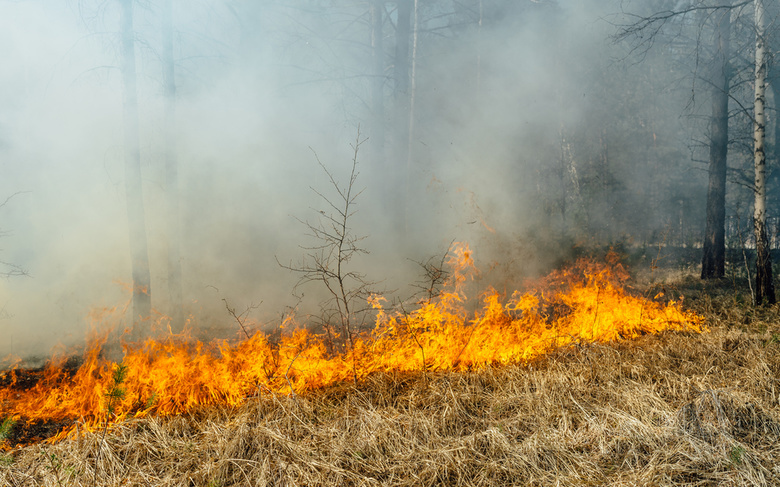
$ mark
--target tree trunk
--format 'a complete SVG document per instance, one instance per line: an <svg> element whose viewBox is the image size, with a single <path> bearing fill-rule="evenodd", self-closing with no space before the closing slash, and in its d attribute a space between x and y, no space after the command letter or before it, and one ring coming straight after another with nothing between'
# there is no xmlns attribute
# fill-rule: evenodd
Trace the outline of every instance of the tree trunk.
<svg viewBox="0 0 780 487"><path fill-rule="evenodd" d="M559 129L560 151L559 179L560 187L560 211L561 215L560 228L560 237L561 242L565 242L568 234L567 221L567 201L568 195L567 188L568 164L565 147L566 143L564 133L563 122L560 122ZM559 95L559 114L560 112L561 102Z"/></svg>
<svg viewBox="0 0 780 487"><path fill-rule="evenodd" d="M602 128L600 135L600 139L601 153L598 161L597 172L598 184L597 189L601 194L598 200L601 205L606 205L606 207L613 207L616 203L616 199L611 182L611 176L609 168L610 162L610 150L607 128ZM600 234L596 237L602 240L609 240L614 239L612 229L616 228L615 219L615 212L609 212L609 219L601 224L601 229Z"/></svg>
<svg viewBox="0 0 780 487"><path fill-rule="evenodd" d="M412 33L412 38L410 68L409 109L408 117L407 152L406 168L407 178L407 187L411 169L412 147L413 134L415 129L414 125L415 121L415 107L417 91L416 89L417 81L417 68L419 28L419 9L418 0L413 0Z"/></svg>
<svg viewBox="0 0 780 487"><path fill-rule="evenodd" d="M415 191L412 187L412 164L413 152L412 143L414 139L415 125L415 115L417 88L417 66L418 48L419 10L418 0L413 0L412 31L411 35L412 39L411 48L410 71L409 102L406 140L407 146L406 151L405 170L405 198L404 219L406 231L409 232L410 213L412 209L418 206L416 202Z"/></svg>
<svg viewBox="0 0 780 487"><path fill-rule="evenodd" d="M754 203L754 228L756 244L757 263L756 286L756 305L765 303L774 304L775 299L770 252L766 224L766 164L765 141L766 119L765 111L766 91L767 60L766 43L766 23L763 0L755 0L756 53L755 76L754 133L755 198Z"/></svg>
<svg viewBox="0 0 780 487"><path fill-rule="evenodd" d="M371 144L374 152L374 164L377 169L383 170L385 163L384 157L385 141L385 126L384 96L385 72L383 28L384 24L384 0L373 0L370 5L371 25L371 41L373 68L373 75L371 84L372 114Z"/></svg>
<svg viewBox="0 0 780 487"><path fill-rule="evenodd" d="M410 73L410 46L412 11L413 0L398 0L397 7L397 18L394 73L394 141L393 184L397 187L406 187L406 165L409 155L409 133L410 95L409 89ZM402 239L406 240L405 202L399 201L394 203L395 207L396 229L400 231Z"/></svg>
<svg viewBox="0 0 780 487"><path fill-rule="evenodd" d="M150 275L142 187L140 157L139 124L134 47L133 12L132 0L120 0L121 52L121 70L123 82L123 110L125 179L132 273L133 297L133 338L138 338L144 335L140 323L151 315L151 296Z"/></svg>
<svg viewBox="0 0 780 487"><path fill-rule="evenodd" d="M166 206L166 226L168 237L167 262L171 325L172 331L178 333L183 329L182 288L181 271L180 240L178 164L176 150L175 119L176 97L175 70L173 52L173 33L172 0L163 0L162 5L162 50L164 95L165 99L164 120L164 143Z"/></svg>
<svg viewBox="0 0 780 487"><path fill-rule="evenodd" d="M396 164L404 164L407 158L408 142L409 102L410 52L412 0L398 0L398 5L394 70L394 84L395 152Z"/></svg>
<svg viewBox="0 0 780 487"><path fill-rule="evenodd" d="M482 68L482 32L484 12L483 4L483 0L478 0L478 13L477 36L476 44L477 42L476 77L476 99L481 102Z"/></svg>
<svg viewBox="0 0 780 487"><path fill-rule="evenodd" d="M725 200L728 142L728 118L730 35L730 9L724 9L718 12L719 18L715 37L715 52L712 81L712 113L710 131L710 149L709 182L707 197L706 229L703 248L701 279L722 278L725 274Z"/></svg>
<svg viewBox="0 0 780 487"><path fill-rule="evenodd" d="M370 85L371 97L371 123L369 139L371 154L372 176L371 180L378 202L382 208L390 210L382 214L383 219L379 225L387 226L386 231L390 233L396 233L399 219L397 212L397 185L395 181L397 169L394 165L388 163L386 151L386 137L387 127L385 104L386 63L385 59L384 38L386 14L385 9L385 0L370 0L370 7L371 27L370 31L372 74Z"/></svg>

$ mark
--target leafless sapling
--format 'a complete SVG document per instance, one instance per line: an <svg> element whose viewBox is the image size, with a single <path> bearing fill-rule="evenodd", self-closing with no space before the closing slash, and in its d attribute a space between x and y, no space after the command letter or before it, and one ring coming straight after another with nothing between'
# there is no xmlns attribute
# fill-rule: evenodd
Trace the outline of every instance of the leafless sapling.
<svg viewBox="0 0 780 487"><path fill-rule="evenodd" d="M422 274L421 279L413 286L419 289L418 295L422 296L422 301L428 303L441 294L442 288L450 274L446 267L446 261L449 254L449 249L454 244L454 239L439 259L435 255L430 257L425 261L414 261L422 270Z"/></svg>
<svg viewBox="0 0 780 487"><path fill-rule="evenodd" d="M298 220L303 223L314 242L311 246L304 246L305 254L300 263L279 265L300 275L296 287L310 282L320 282L327 291L328 297L322 304L321 323L332 342L340 341L350 349L354 348L355 333L363 310L358 307L369 294L372 282L367 281L364 274L350 268L350 263L355 256L369 253L360 243L367 237L355 234L350 226L351 218L356 214L356 201L363 191L356 188L358 175L358 157L361 145L368 139L362 138L359 127L356 138L351 146L353 154L349 178L345 184L341 184L315 153L316 161L325 174L335 195L331 197L327 196L320 190L311 188L323 203L324 209L314 209L317 215L317 222Z"/></svg>

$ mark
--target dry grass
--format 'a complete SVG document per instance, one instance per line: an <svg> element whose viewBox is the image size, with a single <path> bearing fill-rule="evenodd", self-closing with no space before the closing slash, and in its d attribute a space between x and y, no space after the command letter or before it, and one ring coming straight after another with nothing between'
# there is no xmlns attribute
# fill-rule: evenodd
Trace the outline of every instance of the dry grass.
<svg viewBox="0 0 780 487"><path fill-rule="evenodd" d="M259 396L238 409L210 409L184 416L127 421L110 430L103 444L95 433L50 445L27 446L0 460L0 484L14 486L93 486L147 485L152 486L376 485L613 485L617 486L674 485L780 485L780 311L777 307L755 312L727 287L705 289L693 281L685 283L688 304L705 313L712 331L701 335L670 333L617 344L566 348L531 364L464 373L432 373L401 376L377 375L358 385L346 384L303 397ZM95 460L98 448L102 449L96 472Z"/></svg>

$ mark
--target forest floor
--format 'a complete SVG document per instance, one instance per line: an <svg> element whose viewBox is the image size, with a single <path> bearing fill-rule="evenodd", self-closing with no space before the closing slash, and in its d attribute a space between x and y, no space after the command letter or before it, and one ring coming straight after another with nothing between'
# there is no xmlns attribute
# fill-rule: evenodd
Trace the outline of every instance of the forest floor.
<svg viewBox="0 0 780 487"><path fill-rule="evenodd" d="M568 346L527 364L457 373L378 374L358 384L347 383L299 396L261 395L236 408L207 408L181 416L127 420L110 428L103 439L100 433L82 435L52 444L40 443L5 451L0 458L0 486L121 486L408 485L665 486L780 485L780 307L756 309L750 305L749 290L732 279L709 285L684 272L661 281L636 283L649 293L661 289L669 296L684 297L685 306L705 316L709 331L701 334L670 332L617 343Z"/></svg>

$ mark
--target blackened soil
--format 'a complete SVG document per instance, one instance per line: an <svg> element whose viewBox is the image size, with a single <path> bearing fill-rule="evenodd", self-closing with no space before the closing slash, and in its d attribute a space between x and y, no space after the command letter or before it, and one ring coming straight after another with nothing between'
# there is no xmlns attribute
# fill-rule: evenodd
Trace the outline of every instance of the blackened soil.
<svg viewBox="0 0 780 487"><path fill-rule="evenodd" d="M31 444L42 441L55 435L72 424L74 420L33 420L29 422L23 417L16 420L7 435L4 445L6 446ZM23 391L34 387L44 378L46 365L38 367L30 368L21 368L0 372L0 388L12 391ZM83 358L79 356L70 356L61 366L64 378L69 378L74 376L83 362ZM0 423L4 418L3 407L0 403Z"/></svg>
<svg viewBox="0 0 780 487"><path fill-rule="evenodd" d="M44 372L48 364L43 366L31 368L18 368L11 370L0 372L0 388L4 389L9 388L13 390L21 391L29 389L35 386L44 376ZM83 362L83 357L75 355L67 358L61 367L65 377L73 377Z"/></svg>
<svg viewBox="0 0 780 487"><path fill-rule="evenodd" d="M37 420L28 422L23 418L15 422L7 438L6 445L27 445L37 443L45 440L56 435L66 428L73 424L73 420L62 420L58 421L50 420Z"/></svg>

